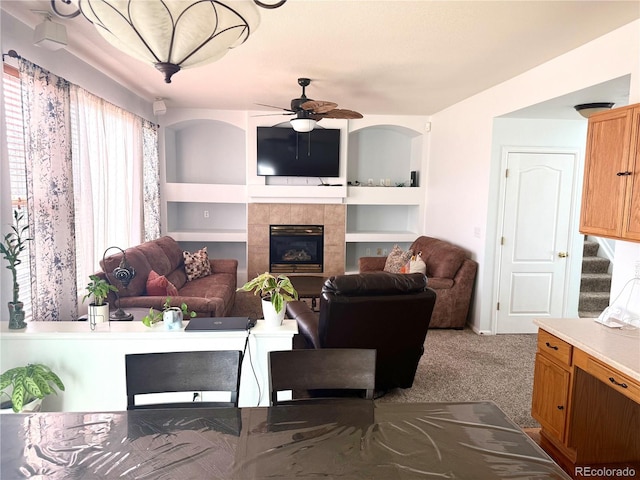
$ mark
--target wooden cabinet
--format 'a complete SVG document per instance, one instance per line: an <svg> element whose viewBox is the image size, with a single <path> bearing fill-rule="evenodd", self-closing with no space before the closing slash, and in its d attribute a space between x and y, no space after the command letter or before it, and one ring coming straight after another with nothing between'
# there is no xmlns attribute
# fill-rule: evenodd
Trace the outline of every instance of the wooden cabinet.
<svg viewBox="0 0 640 480"><path fill-rule="evenodd" d="M566 427L569 410L569 401L572 371L571 367L572 351L571 345L546 332L541 330L538 336L538 351L536 355L536 360L534 374L534 384L532 404L532 415L541 425L547 434L552 436L559 444L564 444L566 436Z"/></svg>
<svg viewBox="0 0 640 480"><path fill-rule="evenodd" d="M580 229L581 233L640 242L640 103L593 115L589 119L586 152Z"/></svg>
<svg viewBox="0 0 640 480"><path fill-rule="evenodd" d="M637 433L640 429L640 379L637 373L638 358L637 349L637 337L624 337L591 320L584 319L564 320L568 326L556 322L554 332L566 335L561 338L542 329L538 330L538 347L535 364L531 415L541 424L541 447L559 463L566 466L570 471L577 465L640 465L640 437ZM575 322L581 322L578 329Z"/></svg>

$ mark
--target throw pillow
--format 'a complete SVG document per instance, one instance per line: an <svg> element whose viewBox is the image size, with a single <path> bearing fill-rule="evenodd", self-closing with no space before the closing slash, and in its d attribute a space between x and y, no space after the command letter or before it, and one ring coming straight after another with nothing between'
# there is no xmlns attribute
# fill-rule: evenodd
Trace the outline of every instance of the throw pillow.
<svg viewBox="0 0 640 480"><path fill-rule="evenodd" d="M207 247L203 247L202 249L193 253L184 251L183 254L185 266L185 272L187 276L187 280L190 281L207 276L211 274L211 266L207 252Z"/></svg>
<svg viewBox="0 0 640 480"><path fill-rule="evenodd" d="M385 264L384 271L392 273L401 273L403 269L409 261L412 255L412 251L403 251L398 245L394 245L393 249L387 257Z"/></svg>
<svg viewBox="0 0 640 480"><path fill-rule="evenodd" d="M421 256L421 252L411 258L409 265L408 273L421 273L426 275L426 265Z"/></svg>
<svg viewBox="0 0 640 480"><path fill-rule="evenodd" d="M177 288L164 276L159 275L158 273L153 270L151 270L147 279L146 286L147 295L154 296L177 296L178 292Z"/></svg>

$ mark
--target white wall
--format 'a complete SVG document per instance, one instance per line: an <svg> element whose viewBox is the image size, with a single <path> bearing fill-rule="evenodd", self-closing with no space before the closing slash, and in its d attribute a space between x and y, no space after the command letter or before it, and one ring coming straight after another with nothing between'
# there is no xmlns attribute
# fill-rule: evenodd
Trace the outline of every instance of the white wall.
<svg viewBox="0 0 640 480"><path fill-rule="evenodd" d="M426 214L426 234L449 240L469 250L480 265L476 285L476 298L471 320L474 330L488 333L492 332L493 259L487 252L492 252L495 244L495 212L498 192L493 165L493 126L495 118L523 108L625 75L631 74L630 103L640 102L640 19L557 58L448 108L432 116L431 147L429 157ZM614 283L618 283L618 276L622 275L617 263L632 263L640 257L636 248L616 248Z"/></svg>

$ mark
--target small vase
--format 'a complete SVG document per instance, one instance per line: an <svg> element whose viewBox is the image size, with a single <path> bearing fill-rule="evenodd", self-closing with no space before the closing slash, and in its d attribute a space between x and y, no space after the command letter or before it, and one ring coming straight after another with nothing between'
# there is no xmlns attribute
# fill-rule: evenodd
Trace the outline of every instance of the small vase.
<svg viewBox="0 0 640 480"><path fill-rule="evenodd" d="M282 309L279 313L276 312L274 307L270 299L262 299L262 306L263 314L267 327L278 327L282 325L286 311L286 302L287 301L283 302Z"/></svg>
<svg viewBox="0 0 640 480"><path fill-rule="evenodd" d="M88 318L91 328L94 329L96 324L107 322L109 321L109 304L105 303L101 305L97 305L90 303L88 310Z"/></svg>
<svg viewBox="0 0 640 480"><path fill-rule="evenodd" d="M8 305L10 315L9 320L9 329L21 329L25 328L28 324L24 321L25 313L23 309L24 305L23 302L9 302Z"/></svg>
<svg viewBox="0 0 640 480"><path fill-rule="evenodd" d="M163 322L166 330L178 330L182 328L183 314L181 308L177 307L170 307L163 311Z"/></svg>

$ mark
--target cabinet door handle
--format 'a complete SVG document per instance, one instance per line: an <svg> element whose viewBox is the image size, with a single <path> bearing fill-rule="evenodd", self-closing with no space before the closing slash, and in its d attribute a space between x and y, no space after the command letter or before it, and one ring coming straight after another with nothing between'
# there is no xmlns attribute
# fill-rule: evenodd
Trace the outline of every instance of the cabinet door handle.
<svg viewBox="0 0 640 480"><path fill-rule="evenodd" d="M623 171L625 172L619 172L615 175L620 176L628 176L632 175L632 172L628 171Z"/></svg>
<svg viewBox="0 0 640 480"><path fill-rule="evenodd" d="M558 347L557 346L553 346L548 342L546 342L546 345L547 347L557 351L558 349Z"/></svg>
<svg viewBox="0 0 640 480"><path fill-rule="evenodd" d="M564 408L564 406L562 405L558 405L557 408L559 410L563 410Z"/></svg>
<svg viewBox="0 0 640 480"><path fill-rule="evenodd" d="M628 385L625 383L620 383L616 381L613 377L609 377L609 381L614 384L614 385L619 386L623 388L628 388Z"/></svg>

